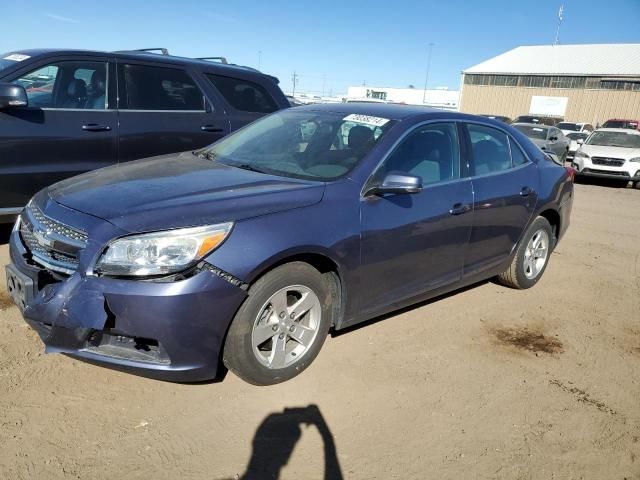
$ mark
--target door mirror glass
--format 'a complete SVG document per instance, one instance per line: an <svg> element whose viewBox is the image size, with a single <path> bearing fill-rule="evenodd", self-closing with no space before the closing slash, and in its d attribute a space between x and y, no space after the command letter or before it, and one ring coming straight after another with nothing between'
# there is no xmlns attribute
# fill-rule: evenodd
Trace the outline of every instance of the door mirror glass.
<svg viewBox="0 0 640 480"><path fill-rule="evenodd" d="M395 194L408 194L417 193L422 190L422 181L421 177L400 172L395 171L388 173L380 184L370 189L368 193L370 195Z"/></svg>
<svg viewBox="0 0 640 480"><path fill-rule="evenodd" d="M13 107L24 107L28 106L28 100L25 88L19 85L5 83L0 83L0 109L3 109Z"/></svg>

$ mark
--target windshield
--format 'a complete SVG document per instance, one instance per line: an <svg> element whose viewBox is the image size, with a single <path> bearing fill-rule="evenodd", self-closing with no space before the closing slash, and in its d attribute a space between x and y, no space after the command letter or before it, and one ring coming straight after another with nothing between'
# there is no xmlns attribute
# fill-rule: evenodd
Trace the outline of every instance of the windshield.
<svg viewBox="0 0 640 480"><path fill-rule="evenodd" d="M13 66L18 62L31 58L27 55L16 53L7 53L5 54L0 54L0 77L3 73L3 71Z"/></svg>
<svg viewBox="0 0 640 480"><path fill-rule="evenodd" d="M546 140L547 136L547 129L539 127L524 125L516 125L514 126L528 137L533 139Z"/></svg>
<svg viewBox="0 0 640 480"><path fill-rule="evenodd" d="M580 126L578 124L565 122L561 122L556 125L557 128L564 130L578 131L580 130Z"/></svg>
<svg viewBox="0 0 640 480"><path fill-rule="evenodd" d="M217 162L250 170L281 176L325 181L337 178L346 174L361 160L396 122L388 119L364 115L311 111L286 110L270 115L227 137L199 153Z"/></svg>
<svg viewBox="0 0 640 480"><path fill-rule="evenodd" d="M595 131L584 144L590 145L603 146L610 146L628 148L640 148L640 135L638 134L621 132Z"/></svg>
<svg viewBox="0 0 640 480"><path fill-rule="evenodd" d="M588 136L589 135L588 133L576 132L574 133L569 133L565 136L568 136L566 137L572 140L578 140L580 139L585 140Z"/></svg>

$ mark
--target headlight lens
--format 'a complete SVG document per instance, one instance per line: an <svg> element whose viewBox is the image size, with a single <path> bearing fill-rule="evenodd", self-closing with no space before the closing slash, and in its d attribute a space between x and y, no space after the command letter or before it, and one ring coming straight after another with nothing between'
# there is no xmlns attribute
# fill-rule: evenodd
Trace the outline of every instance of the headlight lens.
<svg viewBox="0 0 640 480"><path fill-rule="evenodd" d="M145 276L171 274L182 270L190 266L215 249L226 239L232 228L233 222L207 226L179 229L125 237L112 241L100 258L95 269L101 274L116 276Z"/></svg>
<svg viewBox="0 0 640 480"><path fill-rule="evenodd" d="M639 162L640 164L640 157L634 157L629 160L629 162Z"/></svg>
<svg viewBox="0 0 640 480"><path fill-rule="evenodd" d="M576 157L586 158L590 158L590 156L583 152L584 151L578 150L575 154Z"/></svg>

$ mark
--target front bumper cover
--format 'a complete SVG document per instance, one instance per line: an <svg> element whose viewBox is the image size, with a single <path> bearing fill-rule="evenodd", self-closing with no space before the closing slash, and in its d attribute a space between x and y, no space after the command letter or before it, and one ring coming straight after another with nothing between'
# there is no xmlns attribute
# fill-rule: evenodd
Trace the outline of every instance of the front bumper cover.
<svg viewBox="0 0 640 480"><path fill-rule="evenodd" d="M201 381L217 377L225 334L232 319L246 296L245 289L220 275L215 268L204 268L186 279L168 282L117 279L87 275L82 268L62 281L52 281L46 269L29 263L18 232L13 232L10 241L10 254L14 268L31 279L34 285L33 299L26 305L23 315L26 321L40 336L46 347L45 351L63 353L94 363L154 378L173 381Z"/></svg>

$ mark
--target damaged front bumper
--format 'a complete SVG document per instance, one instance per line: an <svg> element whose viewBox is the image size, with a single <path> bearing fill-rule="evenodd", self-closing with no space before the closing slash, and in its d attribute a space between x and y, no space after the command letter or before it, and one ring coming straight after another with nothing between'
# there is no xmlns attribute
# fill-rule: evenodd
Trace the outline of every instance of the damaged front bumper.
<svg viewBox="0 0 640 480"><path fill-rule="evenodd" d="M31 260L18 231L11 233L10 246L11 264L7 270L9 283L18 284L28 292L14 292L14 298L22 297L23 303L17 302L26 321L40 336L46 347L46 352L64 353L90 362L150 377L173 381L201 381L217 377L225 334L232 319L247 294L243 286L231 281L217 269L207 264L195 271L187 278L167 281L129 280L95 276L87 273L86 262L81 258L78 270L69 276L58 274Z"/></svg>

